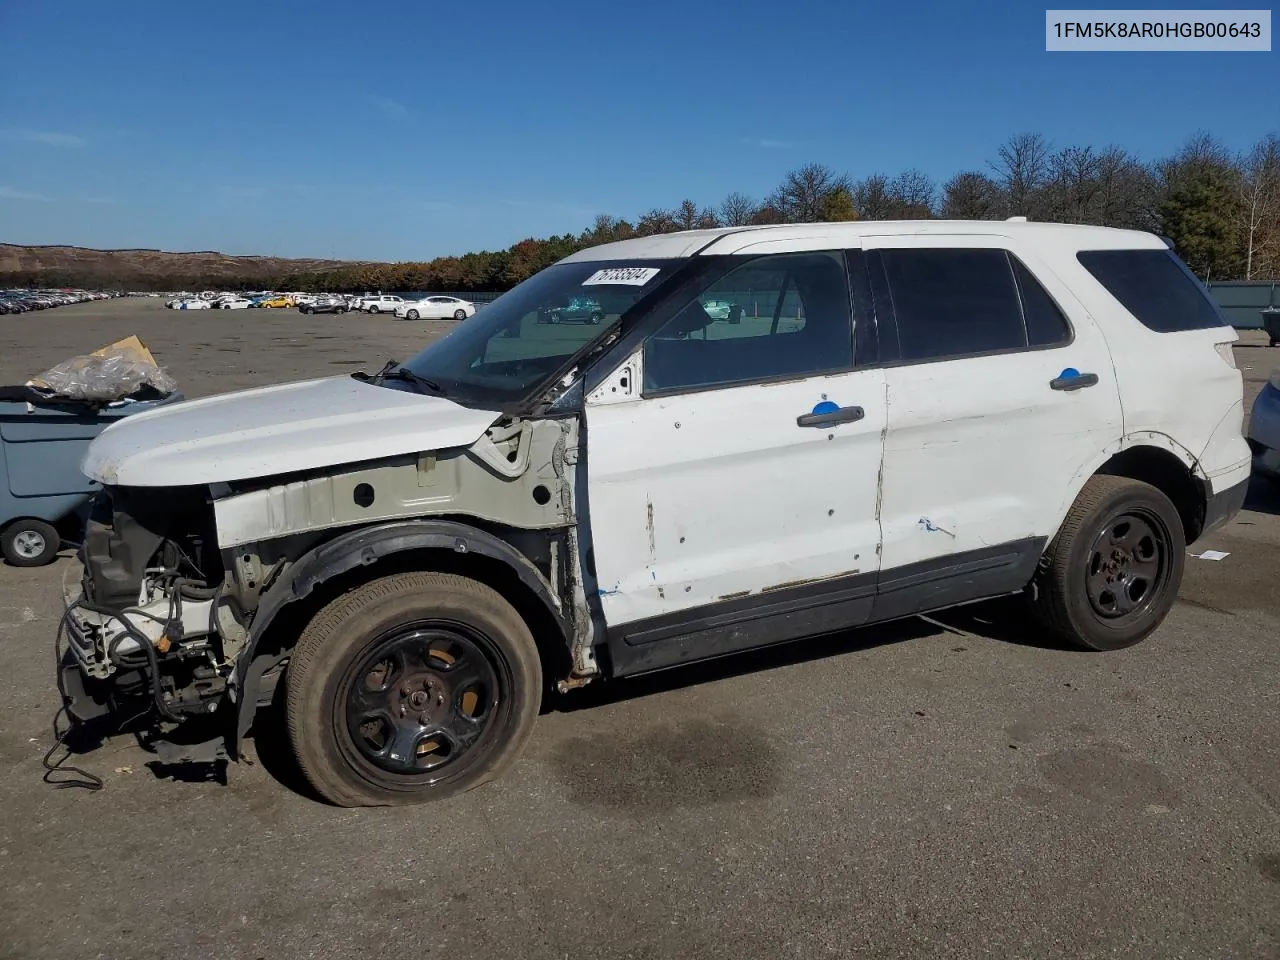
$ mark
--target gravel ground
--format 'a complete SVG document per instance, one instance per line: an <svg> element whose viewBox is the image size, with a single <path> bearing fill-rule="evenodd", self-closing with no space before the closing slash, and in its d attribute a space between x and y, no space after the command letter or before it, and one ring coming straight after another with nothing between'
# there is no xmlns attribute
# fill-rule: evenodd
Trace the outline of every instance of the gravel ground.
<svg viewBox="0 0 1280 960"><path fill-rule="evenodd" d="M1280 702L1278 670L1280 496L1259 484L1239 519L1202 545L1231 552L1221 563L1190 559L1180 602L1154 638L1128 651L1093 656L1040 646L1035 633L984 608L944 617L950 631L919 620L814 641L569 698L541 719L525 757L507 779L451 801L407 810L338 810L303 793L276 734L260 734L253 765L232 766L227 782L159 780L131 738L117 738L80 761L108 782L101 793L54 789L40 781L56 698L51 661L59 579L73 561L34 570L0 570L0 958L140 958L577 957L1029 957L1280 958ZM192 396L403 360L448 325L280 312L173 313L154 301L113 301L0 320L0 382L11 383L126 334L138 333ZM1236 352L1254 398L1275 357L1249 332Z"/></svg>

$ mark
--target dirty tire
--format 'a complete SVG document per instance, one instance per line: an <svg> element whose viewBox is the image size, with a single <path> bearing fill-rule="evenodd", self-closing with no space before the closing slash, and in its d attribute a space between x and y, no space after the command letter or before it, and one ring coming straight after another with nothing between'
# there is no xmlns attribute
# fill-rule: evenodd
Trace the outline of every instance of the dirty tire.
<svg viewBox="0 0 1280 960"><path fill-rule="evenodd" d="M339 806L381 806L423 803L467 791L502 774L517 760L536 722L542 691L542 670L536 646L527 624L503 597L485 584L456 575L416 572L387 576L351 590L320 610L303 632L287 668L287 724L293 752L308 782L322 797ZM410 687L410 672L417 670L413 683L420 681L423 661L405 656L398 673L394 667L378 675L386 687L369 694L367 682L383 665L378 653L400 637L452 627L479 641L474 646L493 678L493 698L486 698L480 735L439 767L425 772L391 771L369 757L365 727L352 727L350 700L364 696L401 698ZM444 710L468 694L446 689L440 700ZM433 734L417 734L429 743L417 745L414 754L437 741ZM464 652L453 664L473 664L471 654ZM427 692L427 709L432 709L434 693ZM374 673L365 673L368 663L374 662Z"/></svg>
<svg viewBox="0 0 1280 960"><path fill-rule="evenodd" d="M9 524L0 535L0 548L6 561L16 567L34 567L46 565L54 561L61 546L61 538L56 528L44 521L36 519L21 519Z"/></svg>
<svg viewBox="0 0 1280 960"><path fill-rule="evenodd" d="M1094 476L1086 483L1045 554L1036 582L1036 595L1031 605L1038 621L1058 639L1094 651L1118 650L1141 642L1162 623L1176 599L1185 564L1185 534L1179 514L1168 498L1154 486L1124 477ZM1114 584L1106 582L1108 576L1117 578Z"/></svg>

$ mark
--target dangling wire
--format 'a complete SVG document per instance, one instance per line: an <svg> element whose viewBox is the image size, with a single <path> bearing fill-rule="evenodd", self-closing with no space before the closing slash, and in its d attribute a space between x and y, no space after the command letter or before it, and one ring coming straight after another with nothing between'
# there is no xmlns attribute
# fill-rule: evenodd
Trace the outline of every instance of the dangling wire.
<svg viewBox="0 0 1280 960"><path fill-rule="evenodd" d="M81 788L96 792L104 788L104 781L95 775L66 762L71 756L70 750L58 761L52 762L53 754L65 746L64 740L74 727L70 722L65 730L59 731L59 720L65 715L70 720L62 671L62 656L61 641L67 618L70 614L69 608L60 619L54 642L56 683L60 699L60 705L54 716L52 723L54 743L41 761L46 771L41 780L58 788ZM55 774L70 774L81 779L50 779Z"/></svg>

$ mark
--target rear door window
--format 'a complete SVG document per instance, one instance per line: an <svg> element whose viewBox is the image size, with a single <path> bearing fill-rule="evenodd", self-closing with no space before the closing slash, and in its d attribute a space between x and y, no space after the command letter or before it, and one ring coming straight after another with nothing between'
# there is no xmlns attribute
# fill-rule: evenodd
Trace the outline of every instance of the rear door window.
<svg viewBox="0 0 1280 960"><path fill-rule="evenodd" d="M1155 332L1173 332L1220 327L1229 325L1202 285L1171 250L1095 250L1078 252L1077 259L1139 322Z"/></svg>
<svg viewBox="0 0 1280 960"><path fill-rule="evenodd" d="M885 301L877 306L877 313L890 304L897 329L896 343L880 341L881 362L923 362L1063 345L1072 341L1072 330L1065 315L1034 275L1018 258L1002 248L885 248L873 252L868 264L873 298ZM878 283L884 290L878 297L875 293Z"/></svg>

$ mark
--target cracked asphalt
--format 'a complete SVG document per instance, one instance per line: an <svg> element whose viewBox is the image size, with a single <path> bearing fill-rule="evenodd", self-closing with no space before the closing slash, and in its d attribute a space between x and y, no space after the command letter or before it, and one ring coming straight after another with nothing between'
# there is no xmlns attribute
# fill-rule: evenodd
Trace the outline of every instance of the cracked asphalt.
<svg viewBox="0 0 1280 960"><path fill-rule="evenodd" d="M226 781L158 779L132 738L118 737L73 761L107 781L101 792L54 788L40 781L57 699L52 668L59 578L74 564L67 553L50 568L0 571L0 958L350 958L401 956L465 958L1029 957L1280 958L1280 492L1258 481L1238 521L1196 546L1230 552L1221 562L1190 559L1179 604L1153 638L1129 651L1094 655L1050 648L1001 604L840 635L566 697L541 717L525 757L506 779L450 801L411 809L340 811L307 796L272 724L262 724L251 765L232 765ZM191 396L402 360L450 325L248 312L173 313L154 300L84 304L0 320L0 383L18 383L61 360L137 332ZM1253 398L1280 355L1248 332L1236 352Z"/></svg>

